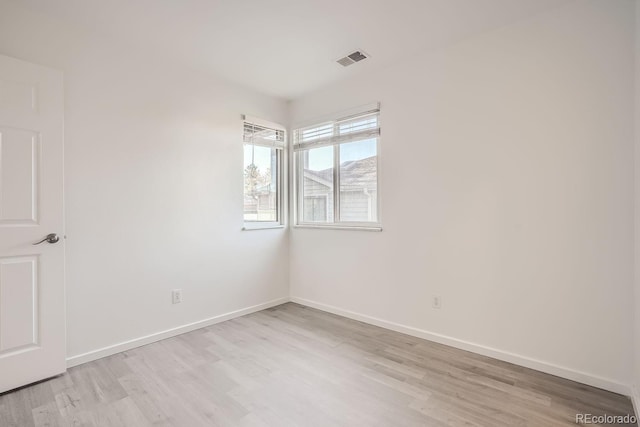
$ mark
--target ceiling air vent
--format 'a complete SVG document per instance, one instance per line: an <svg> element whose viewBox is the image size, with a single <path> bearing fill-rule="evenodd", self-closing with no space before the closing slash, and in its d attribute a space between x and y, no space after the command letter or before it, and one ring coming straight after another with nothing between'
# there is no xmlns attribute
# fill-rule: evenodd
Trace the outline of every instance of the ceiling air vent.
<svg viewBox="0 0 640 427"><path fill-rule="evenodd" d="M363 60L368 58L368 55L361 51L356 51L344 57L337 60L338 63L343 66L346 67L355 63Z"/></svg>

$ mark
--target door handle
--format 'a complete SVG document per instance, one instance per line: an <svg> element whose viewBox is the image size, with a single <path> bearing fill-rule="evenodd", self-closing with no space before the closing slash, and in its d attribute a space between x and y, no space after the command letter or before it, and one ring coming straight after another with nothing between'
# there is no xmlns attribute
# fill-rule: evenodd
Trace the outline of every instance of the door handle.
<svg viewBox="0 0 640 427"><path fill-rule="evenodd" d="M58 242L59 241L59 237L58 235L54 233L49 233L45 238L40 241L36 243L33 243L33 245L38 245L42 243L46 242L50 244L54 244Z"/></svg>

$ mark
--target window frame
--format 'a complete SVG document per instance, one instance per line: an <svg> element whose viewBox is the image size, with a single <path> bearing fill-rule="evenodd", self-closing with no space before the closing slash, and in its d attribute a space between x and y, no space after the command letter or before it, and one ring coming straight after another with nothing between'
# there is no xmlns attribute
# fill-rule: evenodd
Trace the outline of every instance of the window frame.
<svg viewBox="0 0 640 427"><path fill-rule="evenodd" d="M294 200L292 204L294 220L293 225L296 228L332 229L347 230L382 231L380 190L381 186L381 142L380 119L380 103L355 109L332 118L312 121L303 125L296 126L292 131L292 155L293 161L292 167L293 175L292 180ZM376 221L344 221L340 219L340 145L349 143L363 141L374 138L364 138L355 140L337 141L323 146L333 146L333 192L328 194L327 199L333 197L333 222L324 222L304 221L304 161L303 157L305 152L314 148L313 146L305 149L304 146L297 149L295 139L301 130L331 124L333 125L333 135L339 135L338 128L341 122L372 114L376 114L378 133L376 137Z"/></svg>
<svg viewBox="0 0 640 427"><path fill-rule="evenodd" d="M287 201L287 171L287 141L288 132L284 126L258 118L245 115L242 115L243 135L243 165L244 163L244 147L253 145L267 147L263 144L253 144L245 141L245 133L244 129L246 124L250 124L274 130L283 132L283 141L281 147L274 146L270 147L275 150L276 154L276 221L248 221L244 219L244 175L243 178L243 212L242 216L243 224L242 231L285 228L286 223Z"/></svg>

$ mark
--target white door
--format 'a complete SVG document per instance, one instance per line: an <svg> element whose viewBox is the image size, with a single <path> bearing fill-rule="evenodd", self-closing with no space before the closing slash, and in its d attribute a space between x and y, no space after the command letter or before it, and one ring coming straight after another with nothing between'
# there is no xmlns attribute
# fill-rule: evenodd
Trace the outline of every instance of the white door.
<svg viewBox="0 0 640 427"><path fill-rule="evenodd" d="M63 157L63 102L62 73L50 69L0 55L0 393L62 373L66 370L64 267ZM57 235L38 245L33 245L52 233Z"/></svg>

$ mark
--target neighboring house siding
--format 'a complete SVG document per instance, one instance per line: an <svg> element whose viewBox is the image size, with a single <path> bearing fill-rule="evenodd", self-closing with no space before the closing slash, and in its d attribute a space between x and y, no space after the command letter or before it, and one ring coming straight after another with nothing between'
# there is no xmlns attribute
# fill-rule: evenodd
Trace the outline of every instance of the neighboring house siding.
<svg viewBox="0 0 640 427"><path fill-rule="evenodd" d="M316 179L305 176L304 181L304 207L303 220L306 222L315 222L320 221L324 222L333 217L333 204L332 187L320 182Z"/></svg>
<svg viewBox="0 0 640 427"><path fill-rule="evenodd" d="M376 198L375 192L367 194L364 189L352 191L341 191L340 198L340 217L342 221L371 221L375 218Z"/></svg>
<svg viewBox="0 0 640 427"><path fill-rule="evenodd" d="M377 221L377 158L373 156L365 159L341 163L340 220L344 222L364 222ZM310 170L304 170L303 193L303 222L324 222L333 218L334 203L333 196L333 168L318 171Z"/></svg>
<svg viewBox="0 0 640 427"><path fill-rule="evenodd" d="M245 194L244 199L244 217L246 221L277 221L277 193L271 190L270 186L266 186L257 189L254 195Z"/></svg>

